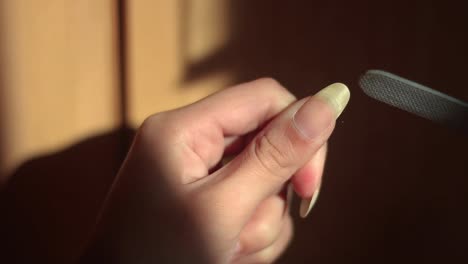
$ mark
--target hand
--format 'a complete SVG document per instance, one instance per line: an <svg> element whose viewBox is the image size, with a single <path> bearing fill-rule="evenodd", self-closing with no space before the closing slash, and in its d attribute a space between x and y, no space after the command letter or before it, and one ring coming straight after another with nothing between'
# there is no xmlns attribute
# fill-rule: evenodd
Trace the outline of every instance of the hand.
<svg viewBox="0 0 468 264"><path fill-rule="evenodd" d="M297 101L294 96L272 79L261 79L224 90L188 106L149 117L140 128L107 202L106 209L101 219L94 246L89 249L84 259L116 263L269 263L275 260L286 248L293 234L293 223L283 195L285 187L291 181L297 194L304 199L301 205L301 215L306 216L313 202L313 196L318 193L326 154L326 142L334 128L335 120L347 104L349 97L349 90L343 84L334 84L324 89L314 96ZM223 157L234 155L233 159L223 166L220 166Z"/></svg>

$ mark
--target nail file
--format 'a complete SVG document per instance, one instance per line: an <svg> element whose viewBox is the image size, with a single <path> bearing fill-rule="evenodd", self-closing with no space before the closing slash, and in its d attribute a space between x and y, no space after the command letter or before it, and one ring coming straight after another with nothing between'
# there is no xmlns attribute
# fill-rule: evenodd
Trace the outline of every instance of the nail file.
<svg viewBox="0 0 468 264"><path fill-rule="evenodd" d="M359 84L362 90L370 97L400 109L440 124L461 130L468 134L468 103L452 97L430 88L387 72L380 70L370 70L360 77Z"/></svg>

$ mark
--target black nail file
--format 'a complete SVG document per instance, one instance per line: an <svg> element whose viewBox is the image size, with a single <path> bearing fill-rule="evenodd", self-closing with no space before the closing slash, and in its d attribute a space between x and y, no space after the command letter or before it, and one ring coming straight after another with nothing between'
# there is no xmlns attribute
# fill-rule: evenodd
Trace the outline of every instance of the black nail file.
<svg viewBox="0 0 468 264"><path fill-rule="evenodd" d="M430 88L387 72L379 70L370 70L360 77L359 84L362 90L369 96L377 100L424 118L453 128L460 129L468 134L468 103L452 97Z"/></svg>

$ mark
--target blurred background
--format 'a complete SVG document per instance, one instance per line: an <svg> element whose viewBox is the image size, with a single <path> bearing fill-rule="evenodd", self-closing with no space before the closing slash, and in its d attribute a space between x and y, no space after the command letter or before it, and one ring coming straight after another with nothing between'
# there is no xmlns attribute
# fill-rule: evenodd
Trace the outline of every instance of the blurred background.
<svg viewBox="0 0 468 264"><path fill-rule="evenodd" d="M367 69L383 69L468 101L468 88L466 81L468 54L468 4L464 1L395 0L391 1L337 0L318 1L176 0L133 1L117 0L0 0L0 241L0 256L10 256L10 263L70 263L77 257L90 232L104 197L125 155L135 129L150 114L187 104L232 84L267 76L275 78L299 97L311 94L333 82L344 82L350 87L352 96L349 106L340 119L330 142L330 149L319 202L306 220L296 218L295 240L278 263L466 263L468 259L468 137L372 100L364 95L357 86L358 77Z"/></svg>

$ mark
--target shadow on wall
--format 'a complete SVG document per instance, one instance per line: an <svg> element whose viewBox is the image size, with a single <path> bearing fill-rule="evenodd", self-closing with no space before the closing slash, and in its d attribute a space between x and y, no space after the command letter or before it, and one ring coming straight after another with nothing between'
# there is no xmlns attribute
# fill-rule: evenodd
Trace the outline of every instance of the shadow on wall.
<svg viewBox="0 0 468 264"><path fill-rule="evenodd" d="M386 3L371 1L234 1L230 2L233 35L229 44L210 56L187 66L184 82L193 81L211 74L216 69L229 69L235 73L239 82L262 76L273 76L300 97L313 93L331 82L340 81L349 85L352 92L351 104L340 119L330 143L328 162L319 202L307 220L296 219L295 240L279 263L444 263L452 259L468 260L466 250L468 198L467 138L438 126L375 102L363 96L357 88L357 77L368 68L382 68L461 98L468 99L468 89L462 88L468 55L468 26L464 23L468 10L464 3L457 4L441 1L394 1ZM133 133L127 129L92 138L55 154L34 159L24 164L15 172L7 189L1 194L2 210L1 224L2 250L25 260L46 259L51 263L66 263L70 256L74 256L93 223L101 202L123 159L122 140ZM296 210L291 213L297 218Z"/></svg>
<svg viewBox="0 0 468 264"><path fill-rule="evenodd" d="M207 76L220 69L229 69L236 74L238 82L264 76L271 76L277 79L299 96L309 95L330 82L342 81L356 88L356 79L365 70L372 68L382 68L419 81L468 100L467 90L447 85L462 80L465 59L468 55L466 47L468 40L464 20L468 12L468 8L465 3L447 3L443 1L393 1L386 4L369 0L351 1L338 0L324 1L295 1L289 4L279 0L261 0L259 1L230 1L228 7L232 21L225 22L231 27L232 35L228 44L199 61L188 63L184 81L188 82ZM181 20L189 16L190 0L181 0ZM181 34L187 34L188 19L182 25ZM181 53L185 54L186 45L182 42ZM180 39L189 39L182 35Z"/></svg>
<svg viewBox="0 0 468 264"><path fill-rule="evenodd" d="M23 164L11 177L6 189L0 195L0 209L2 213L0 220L0 225L2 260L11 263L35 263L38 259L42 263L72 263L94 226L97 214L101 208L103 200L124 158L122 150L122 138L132 136L134 131L123 129L87 139L59 152L33 159Z"/></svg>

